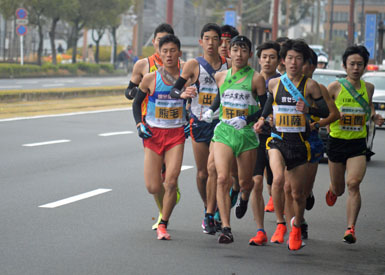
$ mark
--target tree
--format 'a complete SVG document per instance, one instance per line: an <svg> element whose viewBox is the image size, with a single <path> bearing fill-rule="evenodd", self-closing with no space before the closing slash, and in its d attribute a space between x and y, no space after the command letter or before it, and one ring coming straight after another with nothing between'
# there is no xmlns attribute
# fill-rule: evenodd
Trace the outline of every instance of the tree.
<svg viewBox="0 0 385 275"><path fill-rule="evenodd" d="M66 12L72 8L68 5L70 5L72 1L62 0L48 0L46 4L46 8L43 13L45 17L50 21L50 26L49 33L50 41L52 56L52 63L56 65L57 64L56 47L55 42L56 32L56 28L57 24L61 18Z"/></svg>
<svg viewBox="0 0 385 275"><path fill-rule="evenodd" d="M7 20L11 20L11 19L15 20L15 13L17 9L18 8L22 5L23 1L21 0L0 0L0 12L3 16L5 20L5 24L8 24L7 23ZM7 32L2 32L4 33L3 42L4 40L3 49L3 57L5 61L6 50L5 48L5 44L7 33ZM13 41L10 39L8 40L14 43L14 45L10 44L9 49L13 49L14 50L17 48L14 46L16 41L15 38ZM5 30L6 29L7 29L6 25L5 25ZM13 57L13 53L12 51L12 56L10 57Z"/></svg>
<svg viewBox="0 0 385 275"><path fill-rule="evenodd" d="M37 64L40 65L42 64L43 40L44 42L43 25L45 25L46 21L43 15L44 10L46 7L47 1L51 1L49 0L26 0L24 4L29 11L29 24L34 25L38 28L38 35L39 39L38 43L37 60Z"/></svg>

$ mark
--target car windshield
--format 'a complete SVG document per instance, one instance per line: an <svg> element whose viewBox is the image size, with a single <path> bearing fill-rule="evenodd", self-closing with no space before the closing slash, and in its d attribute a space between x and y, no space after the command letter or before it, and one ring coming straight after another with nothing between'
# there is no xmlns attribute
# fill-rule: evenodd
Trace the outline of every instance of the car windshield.
<svg viewBox="0 0 385 275"><path fill-rule="evenodd" d="M376 89L385 90L385 77L383 76L364 76L363 79L368 82L372 83L375 87Z"/></svg>
<svg viewBox="0 0 385 275"><path fill-rule="evenodd" d="M330 83L336 80L341 77L341 75L337 75L321 74L313 74L313 76L312 78L319 83L322 84L327 87Z"/></svg>

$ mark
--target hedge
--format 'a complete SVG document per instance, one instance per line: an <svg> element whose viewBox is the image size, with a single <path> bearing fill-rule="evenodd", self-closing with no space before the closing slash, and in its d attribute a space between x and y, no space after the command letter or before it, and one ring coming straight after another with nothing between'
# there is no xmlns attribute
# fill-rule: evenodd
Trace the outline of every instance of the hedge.
<svg viewBox="0 0 385 275"><path fill-rule="evenodd" d="M62 64L54 65L50 63L44 63L42 66L26 64L22 66L18 64L0 63L0 78L28 77L45 76L58 76L63 75L63 71L67 71L67 74L64 73L64 75L76 75L80 74L79 71L84 72L80 75L99 75L103 71L109 74L115 73L114 66L111 64L97 64L87 63L79 62L81 63L69 64Z"/></svg>

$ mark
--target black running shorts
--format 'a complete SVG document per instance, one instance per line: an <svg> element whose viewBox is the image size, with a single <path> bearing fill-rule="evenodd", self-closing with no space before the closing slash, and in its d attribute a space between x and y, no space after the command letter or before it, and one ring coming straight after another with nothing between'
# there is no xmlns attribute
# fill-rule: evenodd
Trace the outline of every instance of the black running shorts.
<svg viewBox="0 0 385 275"><path fill-rule="evenodd" d="M338 163L342 163L346 164L347 159L363 155L366 155L367 151L366 140L365 138L348 140L336 138L329 136L327 146L327 154L330 161Z"/></svg>

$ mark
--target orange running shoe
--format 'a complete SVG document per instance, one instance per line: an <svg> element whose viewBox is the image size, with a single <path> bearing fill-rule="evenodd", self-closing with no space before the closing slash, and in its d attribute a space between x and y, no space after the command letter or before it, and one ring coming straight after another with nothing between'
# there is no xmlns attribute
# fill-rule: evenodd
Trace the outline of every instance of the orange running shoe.
<svg viewBox="0 0 385 275"><path fill-rule="evenodd" d="M294 216L291 220L291 223L292 231L290 232L288 244L288 249L293 251L298 250L305 246L306 244L302 241L301 232L301 227L298 227L294 225Z"/></svg>
<svg viewBox="0 0 385 275"><path fill-rule="evenodd" d="M333 191L328 190L326 194L326 202L328 206L332 206L336 203L337 197L336 195L331 192Z"/></svg>
<svg viewBox="0 0 385 275"><path fill-rule="evenodd" d="M264 211L267 212L274 212L274 206L272 196L270 196L269 200L265 207Z"/></svg>
<svg viewBox="0 0 385 275"><path fill-rule="evenodd" d="M284 236L287 231L287 228L285 224L277 224L277 226L276 230L273 235L270 241L270 242L275 243L282 244L284 241Z"/></svg>
<svg viewBox="0 0 385 275"><path fill-rule="evenodd" d="M355 229L354 226L352 226L346 230L344 236L343 241L350 244L354 244L356 241L355 233Z"/></svg>
<svg viewBox="0 0 385 275"><path fill-rule="evenodd" d="M157 239L160 240L170 240L171 238L167 231L165 224L159 224L157 230Z"/></svg>
<svg viewBox="0 0 385 275"><path fill-rule="evenodd" d="M249 240L249 245L261 246L267 243L267 236L265 232L260 230L255 234L257 235Z"/></svg>

